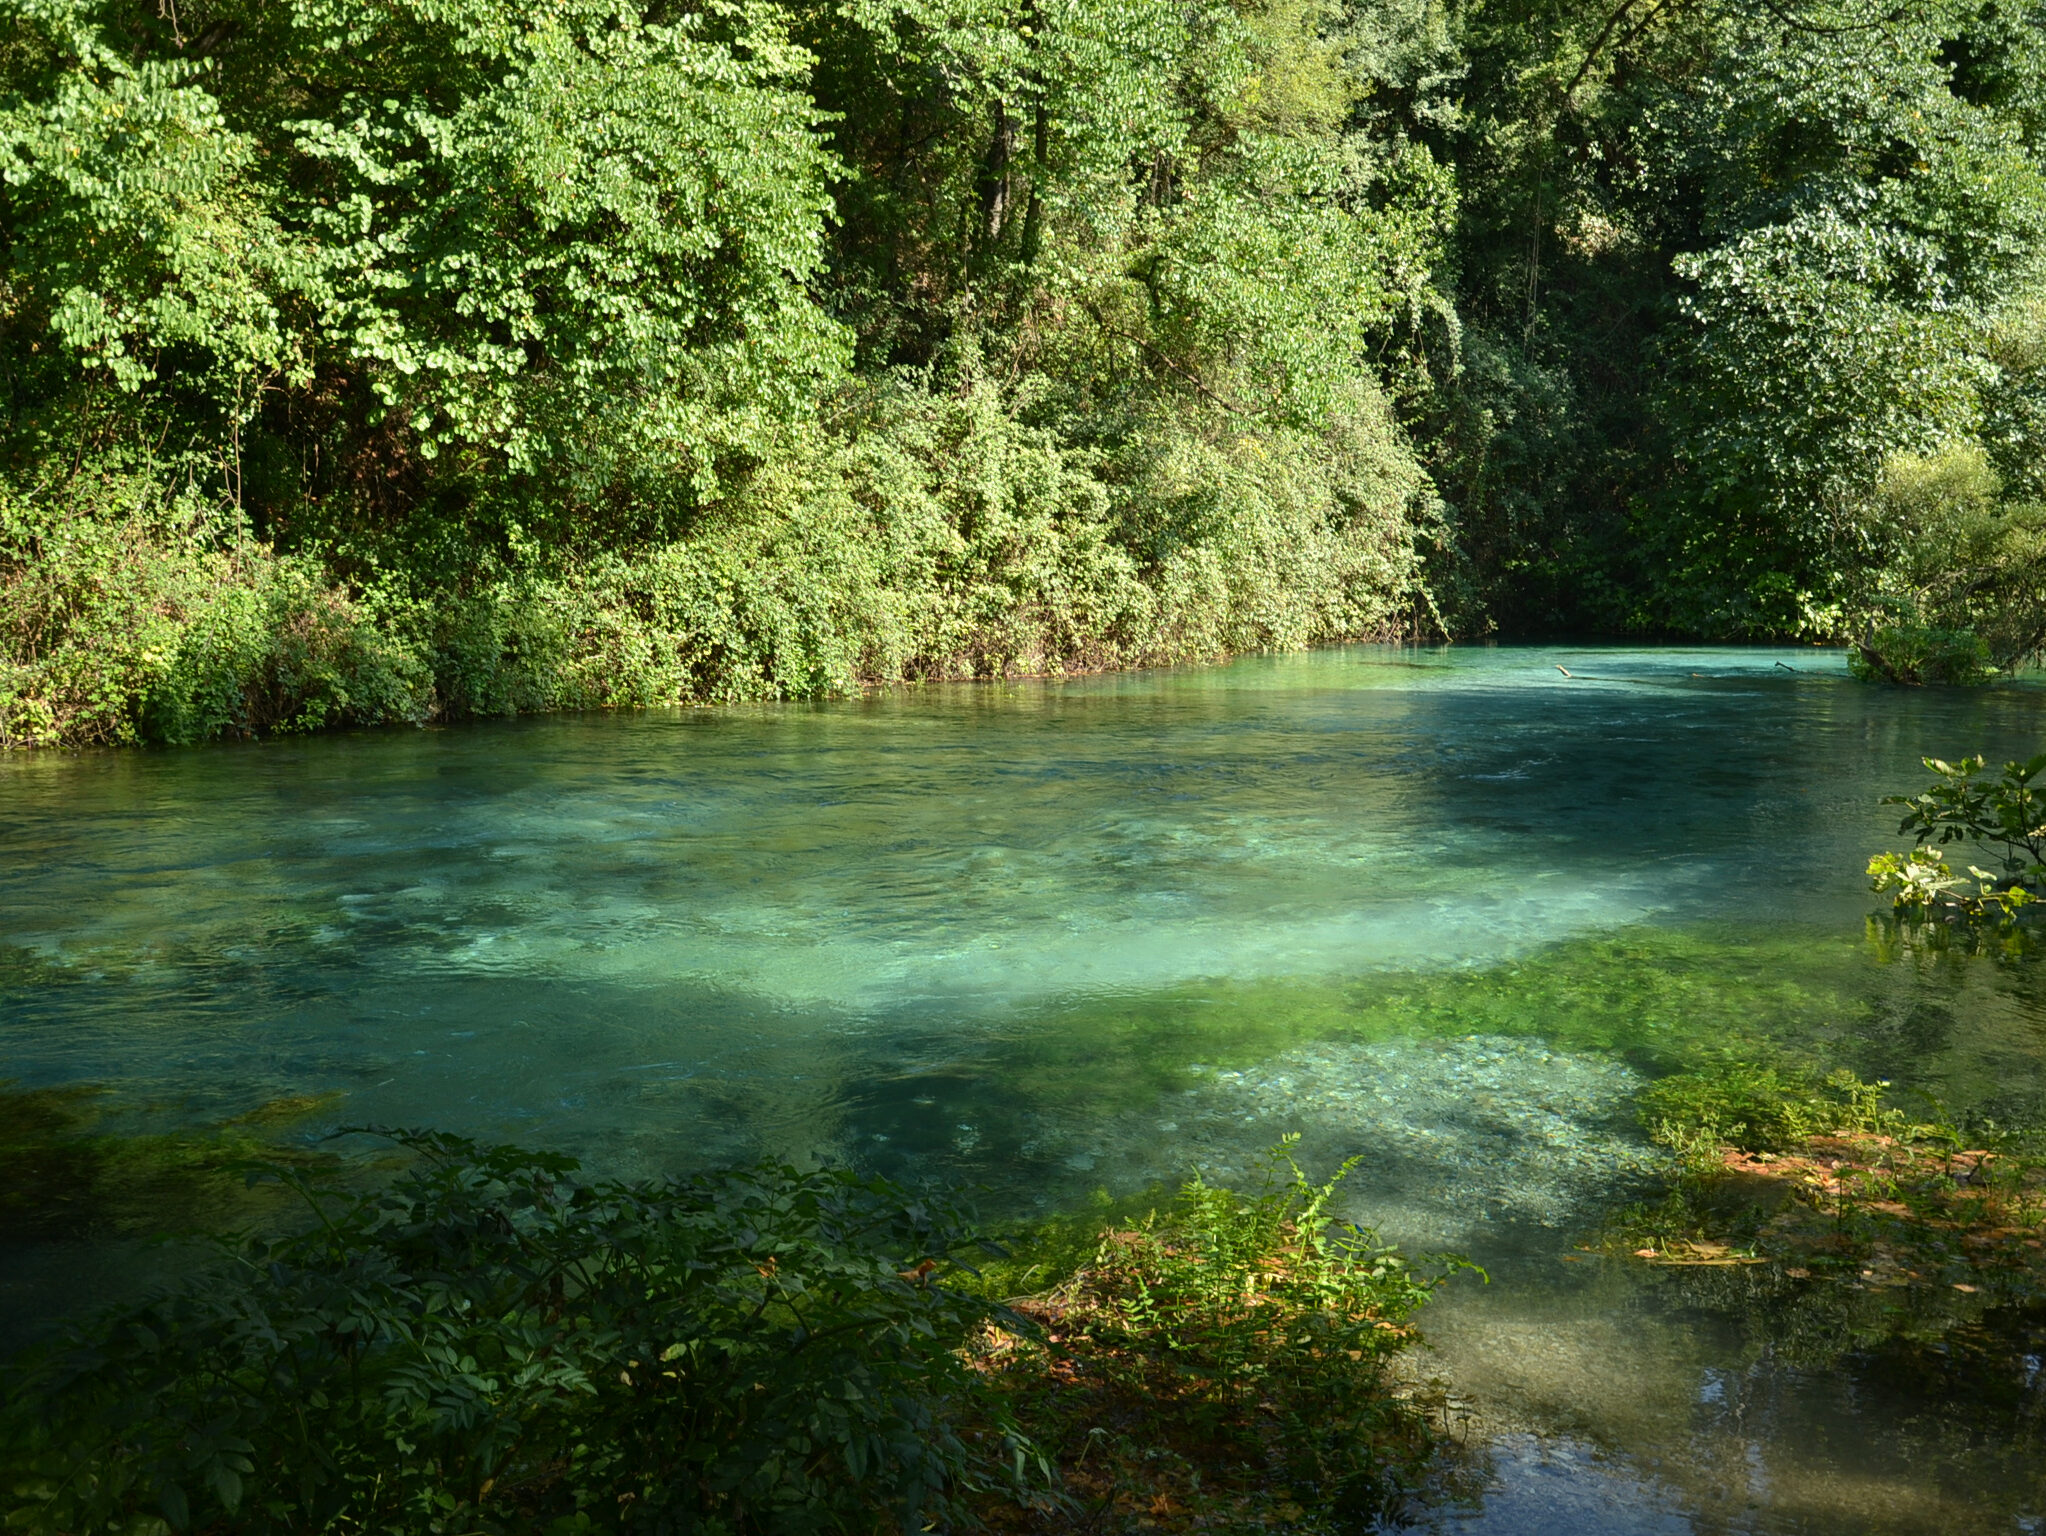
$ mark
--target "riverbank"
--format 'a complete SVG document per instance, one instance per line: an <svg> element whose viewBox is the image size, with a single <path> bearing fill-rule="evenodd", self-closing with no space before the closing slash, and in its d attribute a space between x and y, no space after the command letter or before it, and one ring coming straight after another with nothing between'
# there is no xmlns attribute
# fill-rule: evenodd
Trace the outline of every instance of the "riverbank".
<svg viewBox="0 0 2046 1536"><path fill-rule="evenodd" d="M1176 417L1112 454L1028 425L992 386L968 379L953 395L884 388L832 430L801 432L679 524L608 545L542 540L459 521L433 535L266 544L241 519L191 507L147 475L81 477L53 501L0 490L0 747L162 743L571 710L828 697L899 682L1067 674L1222 659L1248 652L1442 632L1424 564L1447 536L1433 491L1380 398L1363 397L1316 429L1217 430Z"/></svg>
<svg viewBox="0 0 2046 1536"><path fill-rule="evenodd" d="M1493 1277L1438 1292L1419 1319L1433 1349L1409 1355L1416 1390L1442 1379L1453 1433L1467 1433L1483 1511L1440 1516L1446 1532L1547 1531L1638 1536L1645 1506L1676 1536L1712 1528L1824 1536L1995 1536L2038 1510L2030 1325L1992 1293L1792 1278L1783 1265L1675 1266L1581 1249L1654 1171L1634 1106L1645 1084L1713 1066L1713 1053L1834 1064L1948 1104L1957 1123L2038 1119L2046 1100L2038 956L1903 943L1876 925L1863 866L1897 828L1881 797L1922 782L1925 753L2026 756L2046 734L2040 690L1874 690L1813 651L1458 648L1365 647L1019 685L911 687L843 701L482 721L463 728L348 732L179 751L18 753L0 763L8 860L0 863L0 1049L9 1075L52 1092L98 1085L99 1129L170 1135L337 1093L279 1136L305 1153L344 1124L432 1125L479 1141L570 1152L601 1177L635 1181L778 1161L853 1169L922 1194L968 1189L1005 1231L1131 1199L1192 1173L1241 1189L1258 1154L1292 1131L1314 1178L1361 1149L1343 1211L1412 1253L1465 1251ZM92 1262L43 1242L0 1268L0 1315L162 1278L173 1253L143 1245L116 1213ZM1926 1301L1925 1325L1873 1344L1836 1325L1853 1324ZM140 1165L109 1154L67 1187L108 1189ZM1609 1498L1572 1523L1556 1500L1603 1477ZM167 1202L142 1178L114 1206L143 1213Z"/></svg>

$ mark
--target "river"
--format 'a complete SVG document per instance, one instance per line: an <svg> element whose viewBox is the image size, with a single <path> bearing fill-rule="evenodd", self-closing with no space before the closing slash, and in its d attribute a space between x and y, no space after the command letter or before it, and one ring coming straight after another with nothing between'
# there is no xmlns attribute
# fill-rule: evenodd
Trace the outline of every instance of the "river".
<svg viewBox="0 0 2046 1536"><path fill-rule="evenodd" d="M1354 647L1190 671L910 690L839 702L523 720L199 748L0 759L0 1074L27 1089L91 1084L110 1125L218 1124L283 1100L315 1100L293 1137L374 1121L566 1147L603 1172L653 1172L773 1153L981 1186L983 1207L1010 1216L1204 1173L1238 1178L1287 1131L1315 1173L1359 1153L1352 1210L1410 1246L1468 1252L1492 1283L1459 1282L1428 1310L1422 1373L1440 1379L1467 1449L1460 1489L1415 1519L1457 1533L2004 1532L2043 1529L2039 1362L2023 1321L1928 1313L1886 1340L1840 1300L1765 1271L1656 1272L1576 1247L1656 1166L1631 1109L1640 1083L1699 1041L1786 1044L2004 1122L2046 1117L2046 992L2031 961L1901 953L1870 938L1863 864L1896 830L1879 796L1918 787L1921 755L2030 755L2046 738L2046 689L1904 692L1855 684L1837 653L1806 650ZM46 1242L0 1247L0 1308L26 1317L82 1290L77 1254Z"/></svg>

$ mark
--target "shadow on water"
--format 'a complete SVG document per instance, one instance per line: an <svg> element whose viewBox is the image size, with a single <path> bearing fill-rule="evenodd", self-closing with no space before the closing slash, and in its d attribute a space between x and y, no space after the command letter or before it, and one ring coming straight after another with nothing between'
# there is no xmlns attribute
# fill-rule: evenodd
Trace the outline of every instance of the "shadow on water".
<svg viewBox="0 0 2046 1536"><path fill-rule="evenodd" d="M1994 1531L2039 1510L2046 1311L1792 1280L1773 1268L1657 1272L1577 1249L1611 1206L1657 1179L1663 1156L1641 1138L1632 1098L1654 1075L1771 1049L1806 1049L2005 1118L2038 1105L2040 968L2033 958L1897 952L1873 941L1716 927L1642 930L1551 946L1493 967L1311 982L1223 982L1138 997L1078 999L1010 1018L970 1039L902 1028L879 1037L837 1021L835 1052L818 1051L814 1018L780 1038L757 1022L716 1072L594 1070L614 1096L565 1111L548 1132L600 1161L657 1172L775 1152L846 1162L905 1179L979 1184L988 1210L1009 1220L1130 1196L1198 1169L1218 1182L1238 1178L1279 1135L1299 1131L1310 1168L1362 1153L1350 1213L1416 1248L1460 1248L1484 1259L1495 1283L1453 1290L1431 1309L1421 1371L1446 1387L1463 1452L1455 1483L1415 1527L1446 1531ZM177 1110L72 1088L7 1094L5 1241L16 1292L105 1290L176 1263L176 1251L136 1247L150 1233L275 1220L240 1193L237 1165L251 1156L307 1156L319 1137L352 1117L352 1094L285 1099L223 1122L169 1129ZM625 1130L595 1141L577 1131L590 1118Z"/></svg>
<svg viewBox="0 0 2046 1536"><path fill-rule="evenodd" d="M2046 697L1901 695L1847 684L1835 659L1804 652L1356 651L1175 674L898 695L837 705L555 720L150 754L0 762L0 1068L55 1129L0 1135L17 1222L0 1252L0 1298L14 1318L160 1275L176 1250L135 1247L146 1228L238 1221L226 1166L253 1147L308 1155L338 1125L376 1121L568 1148L605 1173L663 1172L775 1153L972 1186L1003 1221L1135 1194L1198 1169L1225 1182L1290 1131L1316 1173L1361 1152L1351 1213L1414 1247L1466 1249L1496 1276L1435 1303L1424 1362L1458 1405L1470 1459L1421 1528L1509 1533L2010 1531L2041 1515L2037 1313L1791 1281L1771 1268L1675 1275L1576 1251L1603 1213L1659 1176L1633 1097L1653 1077L1747 1052L1792 1051L2007 1124L2046 1119L2046 990L2036 958L1916 948L1868 930L1859 867L1895 826L1876 799L1915 782L1918 753L2015 753L2046 733ZM282 1100L298 1119L243 1119Z"/></svg>

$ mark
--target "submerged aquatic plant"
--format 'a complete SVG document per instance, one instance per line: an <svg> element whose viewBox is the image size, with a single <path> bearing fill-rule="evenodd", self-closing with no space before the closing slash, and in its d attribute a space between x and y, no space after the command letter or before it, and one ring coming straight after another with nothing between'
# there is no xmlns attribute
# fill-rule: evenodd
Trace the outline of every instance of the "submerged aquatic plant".
<svg viewBox="0 0 2046 1536"><path fill-rule="evenodd" d="M0 1079L0 1239L31 1242L113 1236L133 1237L220 1230L275 1214L281 1205L275 1185L251 1188L243 1175L254 1161L311 1169L325 1161L316 1153L279 1144L274 1132L328 1106L339 1096L297 1096L271 1101L226 1123L149 1132L109 1128L101 1092L90 1086L28 1089Z"/></svg>
<svg viewBox="0 0 2046 1536"><path fill-rule="evenodd" d="M1921 1119L1890 1101L1888 1082L1866 1082L1843 1070L1827 1076L1793 1066L1739 1062L1665 1079L1643 1094L1642 1118L1654 1139L1677 1155L1671 1186L1659 1204L1631 1207L1609 1225L1603 1246L1662 1264L1779 1263L1792 1279L1832 1278L1860 1286L1932 1286L2034 1299L2046 1293L2046 1157L2036 1138L1987 1125L1966 1135L1936 1105Z"/></svg>

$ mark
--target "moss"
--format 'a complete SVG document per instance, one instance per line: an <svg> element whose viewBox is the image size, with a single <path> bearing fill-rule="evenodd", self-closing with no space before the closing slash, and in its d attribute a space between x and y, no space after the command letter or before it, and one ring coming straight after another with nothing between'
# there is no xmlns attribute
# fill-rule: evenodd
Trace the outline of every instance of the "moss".
<svg viewBox="0 0 2046 1536"><path fill-rule="evenodd" d="M253 1162L308 1164L331 1161L281 1143L275 1133L331 1105L339 1095L293 1096L273 1101L221 1125L169 1132L131 1132L107 1127L107 1097L93 1086L28 1089L0 1081L0 1240L15 1242L224 1231L276 1213L285 1197L275 1185L250 1186L244 1176Z"/></svg>
<svg viewBox="0 0 2046 1536"><path fill-rule="evenodd" d="M1391 972L1333 979L1203 979L1132 996L1093 997L1029 1018L1029 1029L998 1049L987 1079L999 1083L1002 1103L988 1108L991 1122L1015 1104L1052 1104L1068 1115L1106 1115L1148 1107L1218 1068L1253 1067L1293 1047L1316 1042L1492 1035L1543 1039L1562 1049L1620 1055L1654 1073L1714 1065L1730 1054L1772 1052L1777 1044L1821 1039L1865 1013L1866 959L1853 943L1815 944L1809 935L1640 928L1603 938L1562 940L1510 962L1479 968Z"/></svg>

